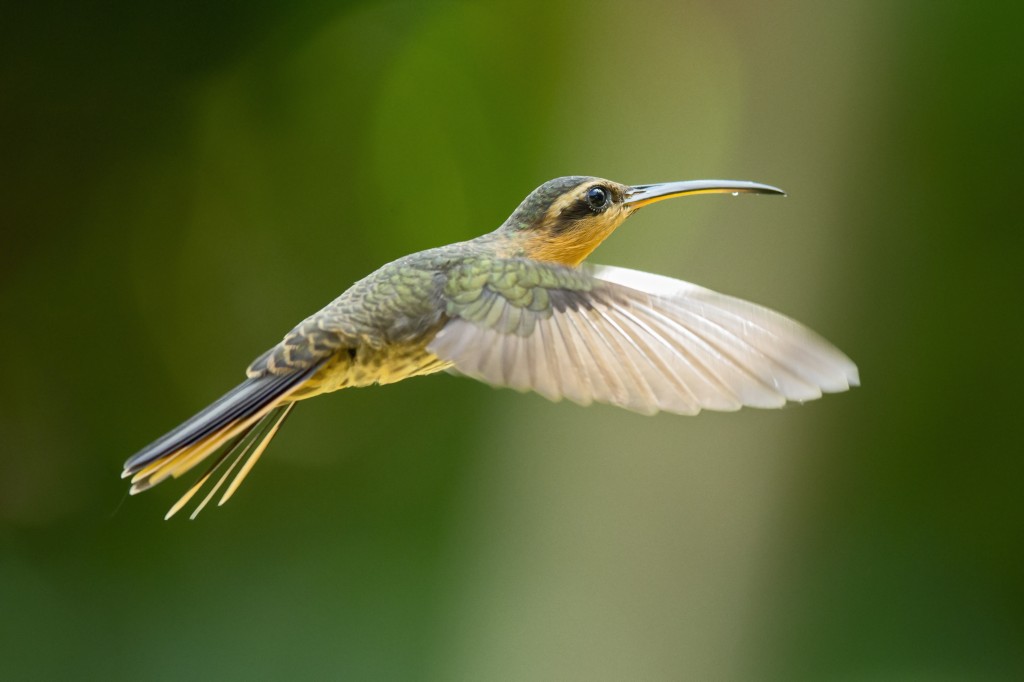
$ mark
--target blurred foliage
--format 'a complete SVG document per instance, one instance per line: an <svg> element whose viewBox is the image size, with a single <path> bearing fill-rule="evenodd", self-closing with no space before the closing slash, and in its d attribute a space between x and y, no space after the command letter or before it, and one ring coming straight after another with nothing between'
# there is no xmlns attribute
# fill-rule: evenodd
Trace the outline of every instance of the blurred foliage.
<svg viewBox="0 0 1024 682"><path fill-rule="evenodd" d="M0 307L5 351L0 358L0 646L4 679L609 679L1006 680L1024 678L1024 441L1018 428L1023 237L1014 193L1021 149L1020 7L949 2L757 3L299 2L271 4L25 3L0 9ZM770 305L817 328L860 362L864 388L784 411L645 418L599 406L583 409L443 376L333 395L303 404L231 504L188 521L161 521L181 483L129 499L117 475L123 458L239 381L244 364L357 278L395 256L490 231L542 180L573 172L636 183L702 177L752 178L789 189L787 200L697 198L635 217L596 258L688 279Z"/></svg>

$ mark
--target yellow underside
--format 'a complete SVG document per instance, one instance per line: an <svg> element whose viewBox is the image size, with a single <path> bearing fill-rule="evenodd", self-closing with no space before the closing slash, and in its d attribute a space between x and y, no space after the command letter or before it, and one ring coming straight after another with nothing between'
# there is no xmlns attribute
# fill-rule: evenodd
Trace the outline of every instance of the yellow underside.
<svg viewBox="0 0 1024 682"><path fill-rule="evenodd" d="M383 349L360 349L354 359L343 353L332 359L316 374L290 395L289 400L302 400L345 388L394 383L408 378L435 373L449 367L451 363L442 361L421 346L415 347L390 347Z"/></svg>

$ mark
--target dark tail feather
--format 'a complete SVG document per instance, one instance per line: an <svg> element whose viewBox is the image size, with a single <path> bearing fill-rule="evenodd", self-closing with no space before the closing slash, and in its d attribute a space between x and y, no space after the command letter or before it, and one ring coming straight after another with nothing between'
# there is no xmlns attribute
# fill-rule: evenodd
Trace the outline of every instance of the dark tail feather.
<svg viewBox="0 0 1024 682"><path fill-rule="evenodd" d="M171 477L179 477L218 451L224 450L211 469L201 480L200 484L206 481L218 465L233 454L237 455L228 472L242 459L247 460L219 503L227 501L275 434L294 403L287 398L316 371L315 367L303 372L285 375L269 375L247 380L199 413L130 458L125 462L123 477L132 477L131 494L137 494ZM193 487L171 511L176 512L202 485ZM199 507L205 506L207 499Z"/></svg>

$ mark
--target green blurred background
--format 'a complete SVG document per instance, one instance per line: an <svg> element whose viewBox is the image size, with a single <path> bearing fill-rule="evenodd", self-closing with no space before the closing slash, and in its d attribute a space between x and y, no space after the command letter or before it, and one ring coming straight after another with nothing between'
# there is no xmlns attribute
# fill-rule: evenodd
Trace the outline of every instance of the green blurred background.
<svg viewBox="0 0 1024 682"><path fill-rule="evenodd" d="M5 679L858 680L1024 680L1024 450L1020 418L1022 255L1019 184L1022 151L1021 4L950 2L651 2L335 3L25 3L0 9L0 322L2 329L0 412L0 676ZM233 502L191 521L161 519L183 482L129 499L118 476L124 458L235 384L248 361L370 269L405 253L475 236L496 227L534 185L562 174L593 174L631 183L710 177L750 179L782 186L788 199L700 197L648 209L599 250L595 260L676 276L772 306L818 329L859 362L864 388L785 410L647 418L601 406L583 409L443 375L380 388L341 392L301 405Z"/></svg>

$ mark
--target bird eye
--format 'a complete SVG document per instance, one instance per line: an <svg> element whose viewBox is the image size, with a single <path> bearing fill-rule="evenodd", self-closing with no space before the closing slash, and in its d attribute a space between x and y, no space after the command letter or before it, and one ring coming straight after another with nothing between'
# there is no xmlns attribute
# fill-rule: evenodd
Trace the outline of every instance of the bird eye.
<svg viewBox="0 0 1024 682"><path fill-rule="evenodd" d="M596 186L589 189L586 195L587 202L591 209L598 210L605 208L609 199L609 192L604 187Z"/></svg>

